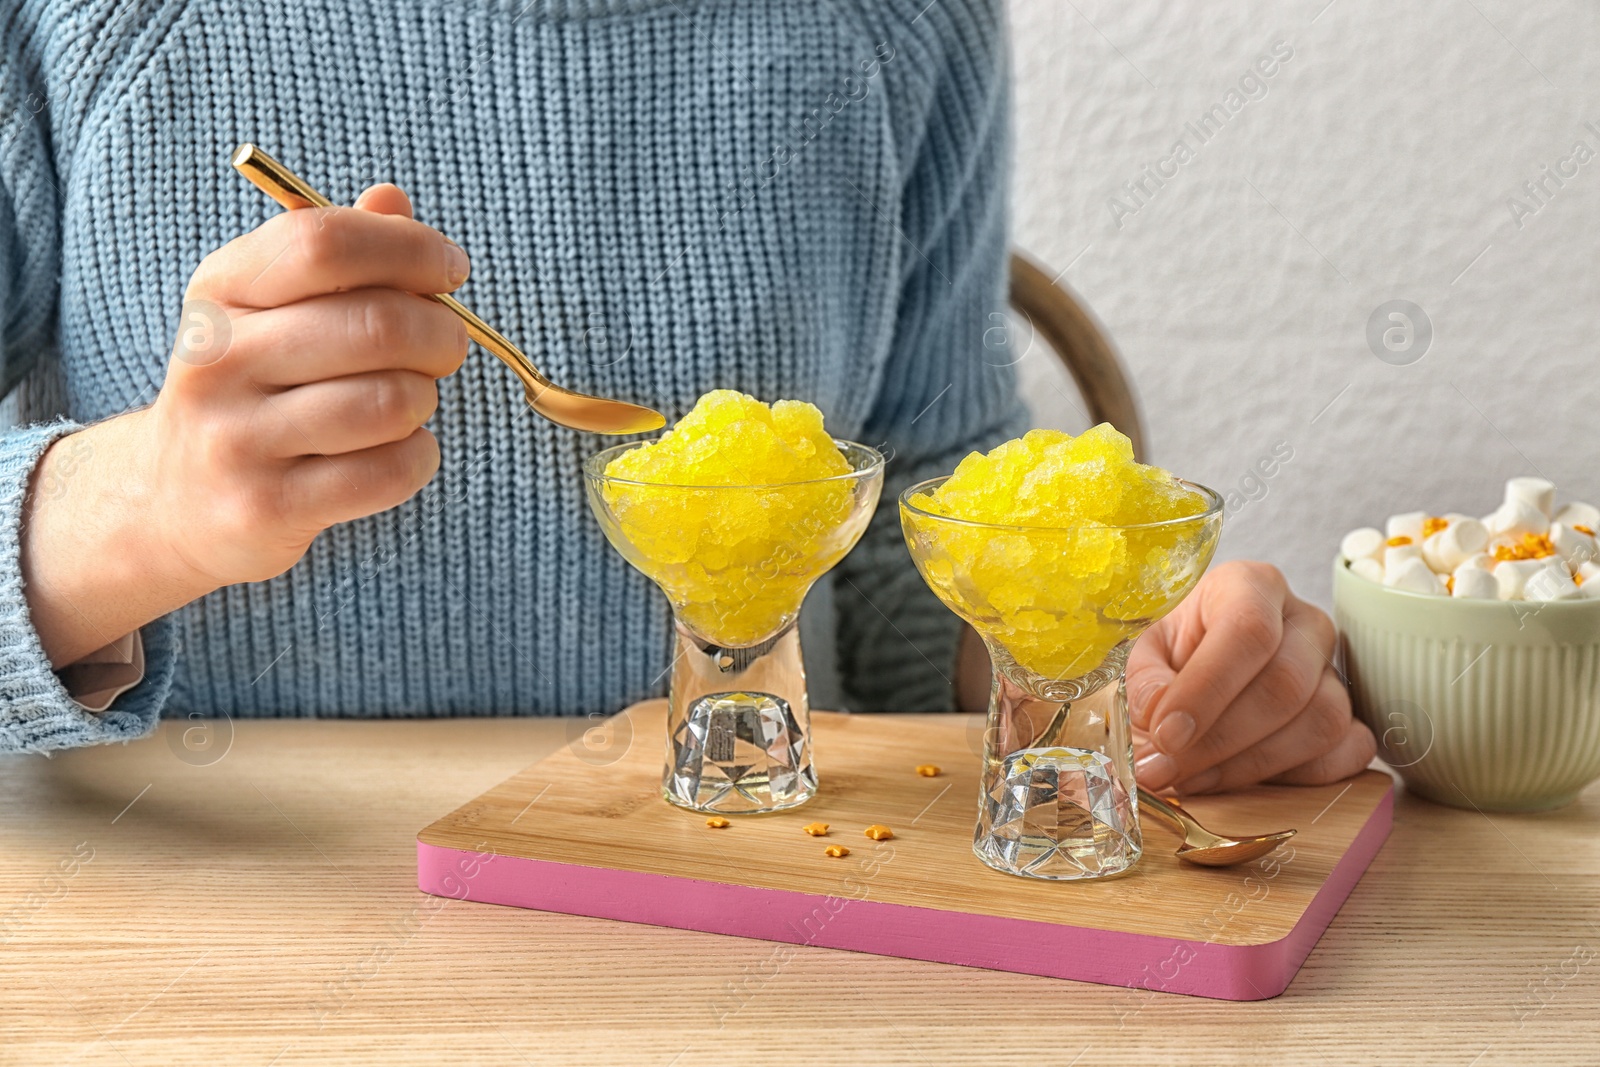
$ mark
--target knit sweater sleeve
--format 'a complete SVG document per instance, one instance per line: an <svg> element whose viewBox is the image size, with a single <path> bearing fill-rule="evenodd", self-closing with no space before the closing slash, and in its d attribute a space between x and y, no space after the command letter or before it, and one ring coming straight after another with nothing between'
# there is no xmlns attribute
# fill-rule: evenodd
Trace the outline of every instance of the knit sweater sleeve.
<svg viewBox="0 0 1600 1067"><path fill-rule="evenodd" d="M72 699L47 660L29 615L20 564L21 527L39 492L66 491L69 486L30 486L38 459L54 441L80 427L64 419L0 432L0 753L49 750L137 737L152 730L172 680L173 652L170 627L160 622L144 630L145 680L97 715ZM8 392L52 349L60 255L57 185L51 166L45 123L48 101L26 85L14 43L8 38L0 52L0 392Z"/></svg>
<svg viewBox="0 0 1600 1067"><path fill-rule="evenodd" d="M943 22L946 45L930 75L926 120L903 193L900 229L907 244L894 339L866 432L868 441L886 443L889 455L881 504L860 545L840 566L835 584L839 664L847 705L856 710L949 711L961 623L927 589L911 562L900 531L897 495L916 481L949 473L963 456L1024 432L1028 417L1006 354L1008 255L1007 213L1009 96L1004 30L995 2L958 2L933 5L922 20ZM934 55L908 55L905 65L927 71Z"/></svg>

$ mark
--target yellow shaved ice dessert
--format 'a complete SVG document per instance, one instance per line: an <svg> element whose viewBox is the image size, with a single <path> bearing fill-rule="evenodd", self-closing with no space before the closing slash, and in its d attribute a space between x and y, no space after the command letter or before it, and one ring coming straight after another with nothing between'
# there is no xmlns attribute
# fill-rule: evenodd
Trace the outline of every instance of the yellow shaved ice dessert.
<svg viewBox="0 0 1600 1067"><path fill-rule="evenodd" d="M1099 667L1119 642L1134 636L1176 604L1211 559L1220 523L1202 519L1211 501L1162 469L1136 463L1129 439L1105 423L1078 435L1036 429L985 454L970 453L938 489L915 496L903 514L907 541L927 580L943 600L1026 670L1049 679L1071 680ZM968 522L1003 525L1009 529L937 521L917 511ZM1136 526L1194 518L1164 526Z"/></svg>
<svg viewBox="0 0 1600 1067"><path fill-rule="evenodd" d="M714 390L703 395L689 413L661 438L620 455L605 468L607 477L664 484L700 486L766 486L806 481L851 473L851 466L825 430L823 416L817 407L804 401L780 400L771 405L734 390Z"/></svg>
<svg viewBox="0 0 1600 1067"><path fill-rule="evenodd" d="M745 647L766 640L791 623L811 582L844 557L870 518L871 507L858 508L852 465L824 428L822 413L812 404L782 399L770 406L738 391L718 390L705 394L690 412L658 440L624 452L606 466L604 486L603 499L617 528L611 539L629 560L663 588L682 622L702 638L724 647Z"/></svg>

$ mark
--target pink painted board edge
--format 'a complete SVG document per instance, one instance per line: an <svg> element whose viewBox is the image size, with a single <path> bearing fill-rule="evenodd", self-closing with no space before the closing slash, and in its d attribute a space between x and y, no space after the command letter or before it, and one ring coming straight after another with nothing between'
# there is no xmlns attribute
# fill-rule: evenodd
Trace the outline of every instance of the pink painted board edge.
<svg viewBox="0 0 1600 1067"><path fill-rule="evenodd" d="M1275 942L1238 946L837 897L474 852L418 842L418 886L423 892L458 899L706 932L1237 1001L1268 999L1283 992L1391 832L1395 792L1391 786L1289 934Z"/></svg>

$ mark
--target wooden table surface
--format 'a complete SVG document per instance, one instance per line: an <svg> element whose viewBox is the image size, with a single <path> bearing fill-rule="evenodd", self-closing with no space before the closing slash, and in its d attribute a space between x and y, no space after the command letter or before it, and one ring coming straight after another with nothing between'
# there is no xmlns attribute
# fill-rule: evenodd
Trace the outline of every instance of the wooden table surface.
<svg viewBox="0 0 1600 1067"><path fill-rule="evenodd" d="M669 1065L750 1063L1013 1064L1437 1064L1457 1066L1600 1063L1600 787L1561 812L1539 816L1477 815L1401 795L1393 835L1286 993L1272 1002L1225 1003L811 948L772 968L770 943L442 900L416 890L414 834L427 823L565 743L577 727L551 720L328 722L240 722L203 752L183 745L179 722L136 744L0 762L0 1064L188 1064L292 1067L296 1063Z"/></svg>

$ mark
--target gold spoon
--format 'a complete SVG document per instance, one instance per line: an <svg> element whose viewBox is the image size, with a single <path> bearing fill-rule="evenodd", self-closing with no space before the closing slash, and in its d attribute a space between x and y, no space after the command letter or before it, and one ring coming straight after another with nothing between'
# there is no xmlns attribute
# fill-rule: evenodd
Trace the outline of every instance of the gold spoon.
<svg viewBox="0 0 1600 1067"><path fill-rule="evenodd" d="M1207 830L1175 802L1169 802L1140 787L1138 797L1141 810L1157 817L1182 834L1184 841L1175 854L1182 860L1207 867L1223 867L1246 863L1266 855L1298 832L1292 829L1270 834L1238 838L1226 837Z"/></svg>
<svg viewBox="0 0 1600 1067"><path fill-rule="evenodd" d="M546 378L516 346L449 294L422 294L444 305L464 321L470 337L509 366L523 382L527 401L536 413L553 423L577 430L603 434L626 434L653 431L666 425L663 414L643 406L584 394L559 387ZM239 146L231 160L234 168L286 209L332 206L330 201L268 154L250 143Z"/></svg>

